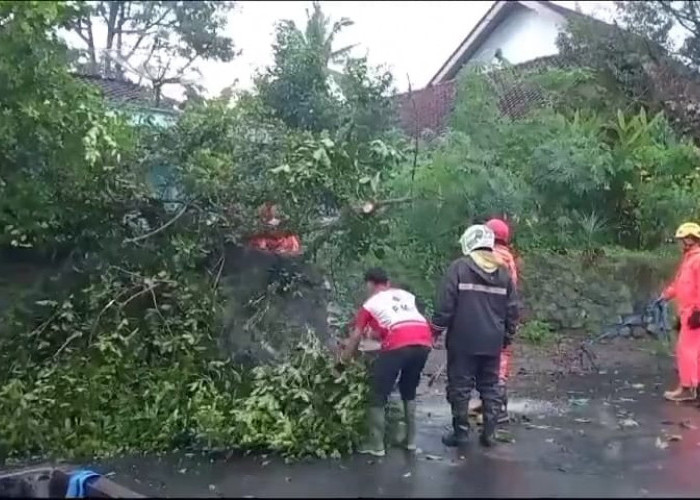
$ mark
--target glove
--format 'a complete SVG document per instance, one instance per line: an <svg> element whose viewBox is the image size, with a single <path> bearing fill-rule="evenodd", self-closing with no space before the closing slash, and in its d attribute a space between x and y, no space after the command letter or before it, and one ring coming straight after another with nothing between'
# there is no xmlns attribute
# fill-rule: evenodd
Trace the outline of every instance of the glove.
<svg viewBox="0 0 700 500"><path fill-rule="evenodd" d="M689 318L687 323L689 328L694 330L700 328L700 310L694 310L691 314Z"/></svg>

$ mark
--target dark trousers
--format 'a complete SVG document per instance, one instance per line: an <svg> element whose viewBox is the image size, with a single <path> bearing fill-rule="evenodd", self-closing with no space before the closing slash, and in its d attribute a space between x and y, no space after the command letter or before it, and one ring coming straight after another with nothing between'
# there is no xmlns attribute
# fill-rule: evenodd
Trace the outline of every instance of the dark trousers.
<svg viewBox="0 0 700 500"><path fill-rule="evenodd" d="M452 409L454 424L468 428L469 424L468 419L469 403L472 390L475 388L479 391L482 402L484 421L484 432L494 432L496 421L499 405L499 398L498 387L500 355L471 355L448 349L447 354L447 399Z"/></svg>
<svg viewBox="0 0 700 500"><path fill-rule="evenodd" d="M385 406L398 377L399 391L403 401L413 401L416 397L416 391L420 381L420 377L430 351L428 347L418 345L409 346L387 351L382 351L375 360L372 367L372 380L373 406Z"/></svg>

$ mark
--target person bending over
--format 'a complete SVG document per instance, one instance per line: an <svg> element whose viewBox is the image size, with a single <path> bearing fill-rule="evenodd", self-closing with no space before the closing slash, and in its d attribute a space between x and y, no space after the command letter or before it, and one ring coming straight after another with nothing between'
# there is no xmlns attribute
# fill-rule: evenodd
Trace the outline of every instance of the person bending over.
<svg viewBox="0 0 700 500"><path fill-rule="evenodd" d="M415 441L416 425L415 418L416 404L415 399L422 372L433 344L432 332L428 322L416 307L416 297L405 290L392 286L386 272L378 267L367 271L364 278L367 286L369 297L357 313L355 323L347 345L342 354L342 359L346 360L355 353L364 334L368 330L381 340L381 350L371 369L372 398L369 413L369 437L361 446L359 452L379 456L384 456L385 407L398 377L398 386L403 404L406 427L405 448L412 451L416 449Z"/></svg>

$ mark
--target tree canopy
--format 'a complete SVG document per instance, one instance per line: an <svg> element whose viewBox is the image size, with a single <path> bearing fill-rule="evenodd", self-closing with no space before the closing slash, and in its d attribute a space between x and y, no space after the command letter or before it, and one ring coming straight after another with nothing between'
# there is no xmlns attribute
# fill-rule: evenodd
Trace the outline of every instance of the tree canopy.
<svg viewBox="0 0 700 500"><path fill-rule="evenodd" d="M228 24L227 17L234 6L232 1L89 1L82 3L78 14L65 26L70 32L75 33L81 42L84 56L81 65L86 72L112 78L123 78L127 75L141 82L144 78L156 89L157 97L164 85L181 84L191 87L194 83L197 72L196 62L205 59L228 62L235 56L233 40L223 34Z"/></svg>

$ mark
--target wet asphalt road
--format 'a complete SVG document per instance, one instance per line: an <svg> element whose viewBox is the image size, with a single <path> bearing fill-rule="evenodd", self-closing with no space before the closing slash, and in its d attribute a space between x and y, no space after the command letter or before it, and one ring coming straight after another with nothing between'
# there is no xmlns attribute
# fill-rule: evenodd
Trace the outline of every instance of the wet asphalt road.
<svg viewBox="0 0 700 500"><path fill-rule="evenodd" d="M475 443L459 451L446 449L440 442L440 436L450 420L449 410L439 390L423 395L420 406L419 445L421 452L413 456L399 449L391 450L383 460L361 457L285 465L282 461L259 457L237 458L214 461L203 457L174 456L121 459L93 466L99 471L112 474L117 482L147 495L173 497L199 496L204 497L463 497L467 496L510 497L629 497L664 496L699 497L700 487L700 410L693 406L668 403L661 401L665 381L658 375L625 376L613 373L569 378L563 382L540 388L542 399L511 397L511 410L518 420L507 428L513 441L485 451Z"/></svg>

